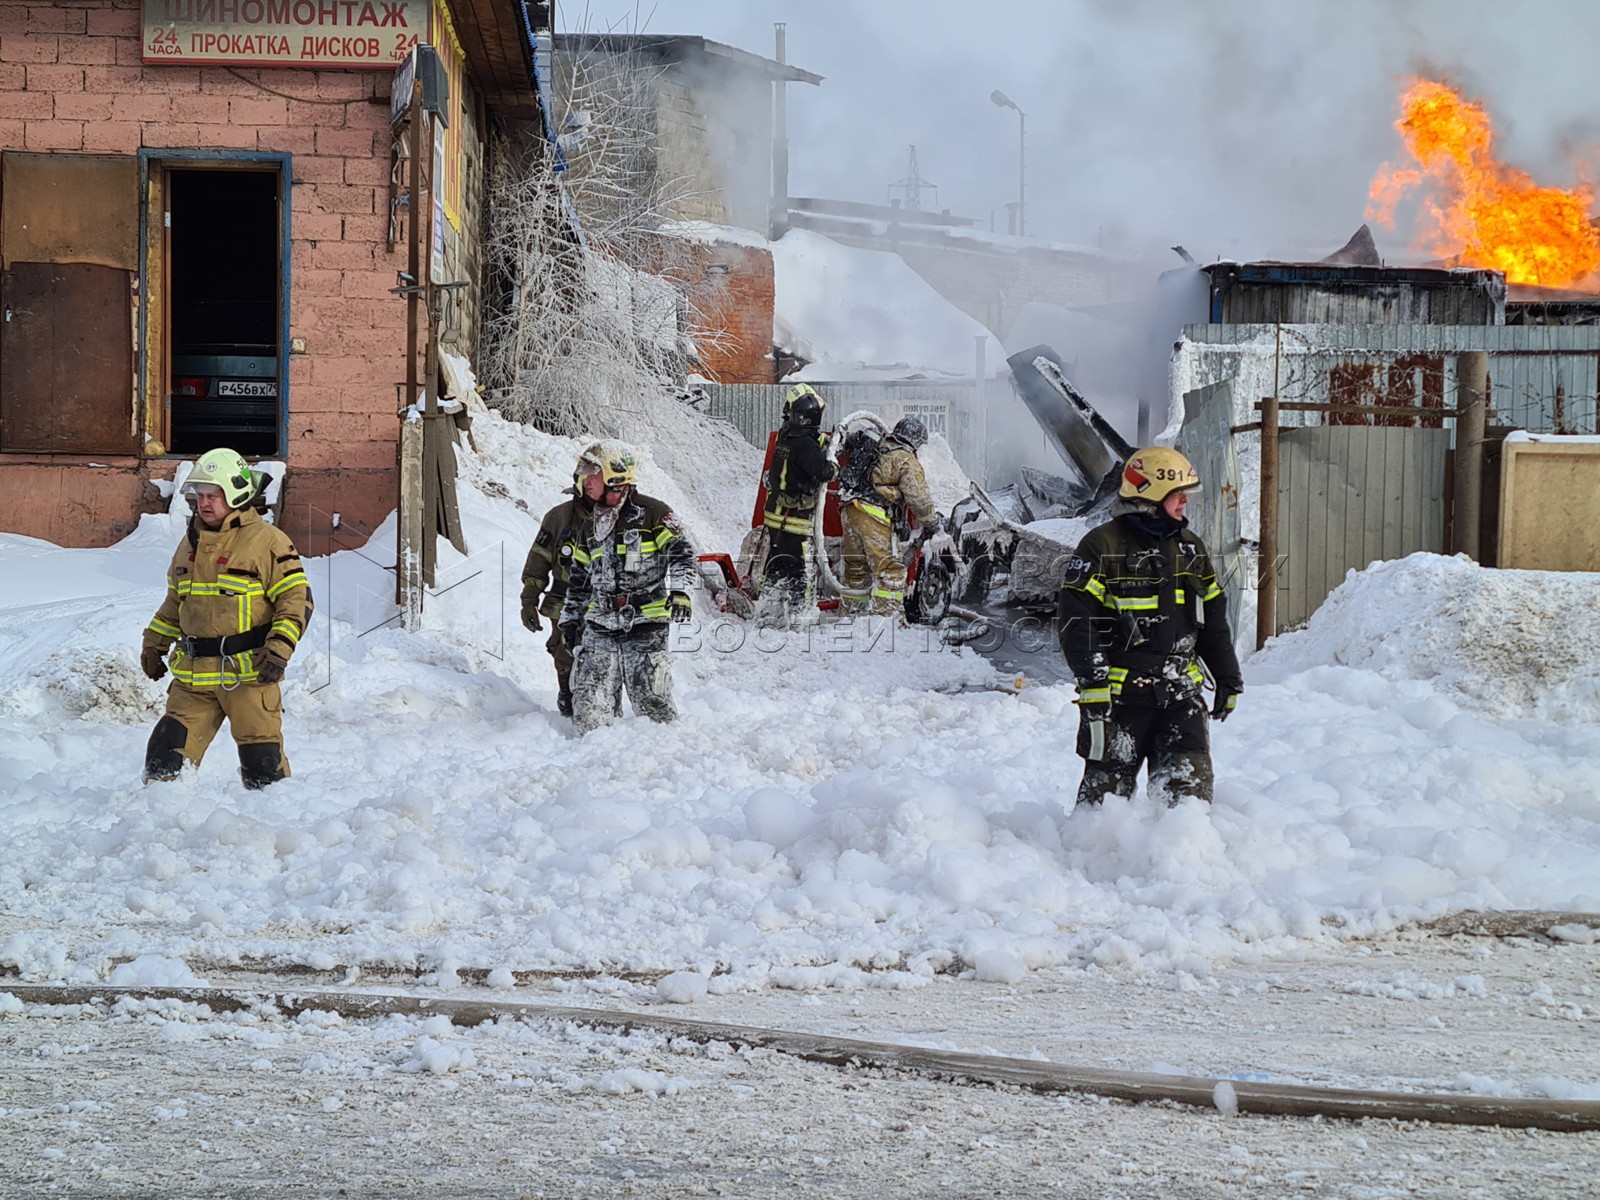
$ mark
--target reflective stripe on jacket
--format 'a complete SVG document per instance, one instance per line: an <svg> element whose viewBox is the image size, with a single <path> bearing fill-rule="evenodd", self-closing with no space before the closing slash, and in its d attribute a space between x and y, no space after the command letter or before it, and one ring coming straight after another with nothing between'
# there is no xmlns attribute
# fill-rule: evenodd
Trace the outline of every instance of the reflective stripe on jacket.
<svg viewBox="0 0 1600 1200"><path fill-rule="evenodd" d="M606 630L624 632L641 623L669 621L673 604L690 604L696 576L695 552L674 512L662 501L635 493L623 501L610 528L605 528L607 513L597 510L594 518L584 523L574 547L572 571L561 616L562 625L578 621Z"/></svg>
<svg viewBox="0 0 1600 1200"><path fill-rule="evenodd" d="M589 517L593 507L586 499L573 498L555 506L545 514L522 571L521 603L524 610L536 603L540 614L551 619L558 617L568 588L574 545L581 537L581 526Z"/></svg>
<svg viewBox="0 0 1600 1200"><path fill-rule="evenodd" d="M261 518L253 508L231 511L218 530L208 530L194 517L169 566L167 596L145 631L143 645L171 652L170 664L174 679L193 687L233 686L254 681L265 653L273 650L286 659L292 655L309 622L315 604L297 550L288 535ZM264 647L226 657L212 656L190 659L179 642L181 638L213 638L247 633L261 627L267 631Z"/></svg>
<svg viewBox="0 0 1600 1200"><path fill-rule="evenodd" d="M1243 690L1242 678L1228 623L1226 599L1203 541L1185 526L1162 538L1141 527L1138 516L1125 513L1089 531L1068 562L1059 593L1057 609L1061 647L1073 674L1094 693L1090 700L1114 698L1143 703L1164 703L1198 692L1205 677L1198 664L1203 663L1219 686L1235 693Z"/></svg>
<svg viewBox="0 0 1600 1200"><path fill-rule="evenodd" d="M762 523L769 529L805 536L813 532L815 511L823 488L837 475L837 467L827 457L823 449L826 439L814 426L788 423L779 431L768 476L768 489Z"/></svg>

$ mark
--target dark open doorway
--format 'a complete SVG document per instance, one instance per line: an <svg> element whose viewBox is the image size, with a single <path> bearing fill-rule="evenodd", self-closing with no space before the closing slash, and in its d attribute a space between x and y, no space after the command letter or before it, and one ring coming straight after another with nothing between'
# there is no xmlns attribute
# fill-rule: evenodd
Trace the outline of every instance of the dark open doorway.
<svg viewBox="0 0 1600 1200"><path fill-rule="evenodd" d="M221 445L251 457L279 454L281 326L279 172L233 169L172 169L167 172L169 228L169 331L172 365L170 451L194 455Z"/></svg>

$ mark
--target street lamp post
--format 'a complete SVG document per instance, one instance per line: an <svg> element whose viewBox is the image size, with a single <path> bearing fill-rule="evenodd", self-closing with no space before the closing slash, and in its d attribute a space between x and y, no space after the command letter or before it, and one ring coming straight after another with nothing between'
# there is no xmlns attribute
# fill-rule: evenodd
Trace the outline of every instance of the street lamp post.
<svg viewBox="0 0 1600 1200"><path fill-rule="evenodd" d="M997 89L991 93L991 100L995 105L1017 111L1019 118L1019 193L1017 205L1017 236L1026 236L1025 215L1025 151L1026 137L1025 114L1018 105L1001 91Z"/></svg>

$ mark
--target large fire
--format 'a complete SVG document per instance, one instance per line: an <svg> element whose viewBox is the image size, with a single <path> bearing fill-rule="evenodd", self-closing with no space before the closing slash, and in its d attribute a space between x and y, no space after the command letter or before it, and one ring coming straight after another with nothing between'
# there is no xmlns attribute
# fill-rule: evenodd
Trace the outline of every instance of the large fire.
<svg viewBox="0 0 1600 1200"><path fill-rule="evenodd" d="M1491 126L1485 110L1443 83L1417 78L1401 97L1403 116L1395 123L1418 166L1381 170L1371 184L1368 217L1393 227L1396 203L1412 189L1420 189L1425 227L1419 232L1423 252L1464 265L1503 270L1509 282L1562 288L1600 270L1600 234L1590 218L1595 193L1588 185L1566 190L1538 185L1529 175L1495 158Z"/></svg>

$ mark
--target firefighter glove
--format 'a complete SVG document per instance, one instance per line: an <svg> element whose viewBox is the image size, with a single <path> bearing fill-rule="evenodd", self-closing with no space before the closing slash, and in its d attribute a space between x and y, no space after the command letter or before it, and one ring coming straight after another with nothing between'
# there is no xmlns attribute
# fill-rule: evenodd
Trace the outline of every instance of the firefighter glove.
<svg viewBox="0 0 1600 1200"><path fill-rule="evenodd" d="M569 649L575 649L579 642L581 630L580 622L575 621L561 623L558 628L564 643Z"/></svg>
<svg viewBox="0 0 1600 1200"><path fill-rule="evenodd" d="M1081 679L1078 682L1078 703L1082 717L1087 721L1106 721L1111 717L1112 701L1110 685L1106 682Z"/></svg>
<svg viewBox="0 0 1600 1200"><path fill-rule="evenodd" d="M1211 714L1214 720L1224 721L1235 709L1239 693L1219 687L1216 694Z"/></svg>
<svg viewBox="0 0 1600 1200"><path fill-rule="evenodd" d="M686 592L672 592L671 597L671 614L673 623L686 623L691 621L693 616L692 599Z"/></svg>
<svg viewBox="0 0 1600 1200"><path fill-rule="evenodd" d="M536 633L541 631L543 627L537 607L531 605L522 607L521 619L524 626L528 631Z"/></svg>
<svg viewBox="0 0 1600 1200"><path fill-rule="evenodd" d="M1078 683L1078 702L1082 723L1079 742L1079 752L1089 763L1104 760L1109 732L1112 706L1110 686L1107 681L1079 678Z"/></svg>
<svg viewBox="0 0 1600 1200"><path fill-rule="evenodd" d="M140 656L140 664L143 671L151 680L158 681L166 675L167 669L164 653L158 648L151 646L142 649Z"/></svg>
<svg viewBox="0 0 1600 1200"><path fill-rule="evenodd" d="M287 658L275 651L268 651L258 670L258 681L263 684L276 684L282 680L287 663Z"/></svg>

